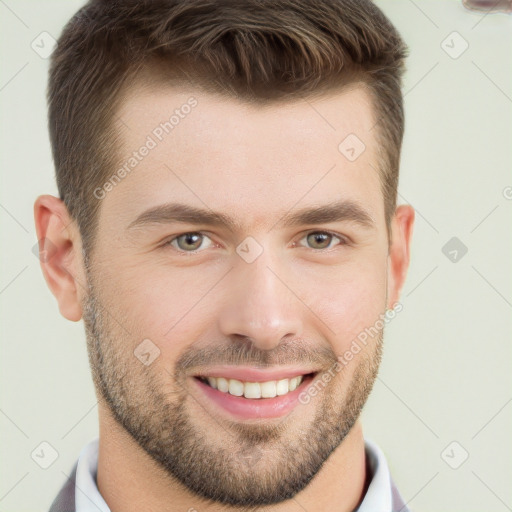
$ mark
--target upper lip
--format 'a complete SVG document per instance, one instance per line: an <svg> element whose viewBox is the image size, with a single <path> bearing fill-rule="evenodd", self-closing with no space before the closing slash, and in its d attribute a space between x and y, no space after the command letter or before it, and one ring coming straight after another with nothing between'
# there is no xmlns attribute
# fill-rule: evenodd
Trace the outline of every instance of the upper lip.
<svg viewBox="0 0 512 512"><path fill-rule="evenodd" d="M260 369L248 366L237 366L227 365L212 367L194 376L199 377L222 377L230 379L235 379L248 382L262 382L285 379L317 372L317 370L296 367L292 367L269 369Z"/></svg>

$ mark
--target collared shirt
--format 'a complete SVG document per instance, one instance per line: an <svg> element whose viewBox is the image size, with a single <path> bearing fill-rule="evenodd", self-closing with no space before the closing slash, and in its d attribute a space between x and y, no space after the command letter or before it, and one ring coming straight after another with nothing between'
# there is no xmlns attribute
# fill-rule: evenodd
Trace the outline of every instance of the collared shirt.
<svg viewBox="0 0 512 512"><path fill-rule="evenodd" d="M365 437L365 447L371 479L368 489L362 502L355 512L393 512L397 510L404 512L411 512L404 504L397 490L392 481L385 456L378 446L372 441ZM110 509L99 492L96 481L98 458L98 449L99 437L86 444L79 457L76 470L75 499L76 512L110 512Z"/></svg>

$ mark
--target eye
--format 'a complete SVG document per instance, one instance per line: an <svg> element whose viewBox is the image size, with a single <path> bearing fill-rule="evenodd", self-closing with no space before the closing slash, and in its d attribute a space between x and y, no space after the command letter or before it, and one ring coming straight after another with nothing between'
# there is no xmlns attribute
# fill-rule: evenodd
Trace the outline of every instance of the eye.
<svg viewBox="0 0 512 512"><path fill-rule="evenodd" d="M178 252L187 253L193 253L199 250L203 244L203 240L207 239L211 241L206 235L200 232L187 232L179 235L175 237L163 244L164 247L169 245L175 248ZM205 247L207 248L212 244L211 243Z"/></svg>
<svg viewBox="0 0 512 512"><path fill-rule="evenodd" d="M343 237L335 234L328 231L314 231L306 234L301 240L307 239L308 243L313 244L312 249L319 250L332 248L331 242L335 239L339 240L341 242L336 245L346 245L348 244L347 240Z"/></svg>
<svg viewBox="0 0 512 512"><path fill-rule="evenodd" d="M212 246L212 240L202 232L187 232L176 236L164 243L162 247L171 246L179 252L184 254L188 253L193 254L201 250ZM308 244L312 244L312 250L321 250L330 249L336 245L348 245L348 241L340 235L327 231L313 231L306 234L301 240L307 239ZM204 247L203 243L206 240L210 241ZM337 244L332 244L336 240L340 242Z"/></svg>

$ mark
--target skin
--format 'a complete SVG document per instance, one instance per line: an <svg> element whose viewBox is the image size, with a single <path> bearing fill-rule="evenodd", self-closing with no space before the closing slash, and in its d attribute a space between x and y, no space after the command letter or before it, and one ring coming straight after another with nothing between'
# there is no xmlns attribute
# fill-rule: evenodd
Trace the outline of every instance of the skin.
<svg viewBox="0 0 512 512"><path fill-rule="evenodd" d="M395 212L388 241L378 166L378 146L373 134L374 114L367 91L360 86L316 98L258 107L196 90L156 85L152 87L133 87L119 111L123 163L157 126L194 95L199 104L102 200L96 243L87 269L82 257L80 233L62 201L46 194L37 198L34 209L38 239L46 237L53 243L53 257L40 261L43 273L64 317L74 322L84 318L90 362L99 402L100 442L98 468L98 488L112 511L177 510L219 511L230 510L298 511L353 510L360 504L368 486L362 427L358 418L376 377L382 351L382 330L307 403L298 404L288 415L275 419L236 420L210 402L200 391L192 376L212 364L240 364L272 368L300 365L322 369L317 380L349 349L353 340L398 301L408 268L414 213L412 206L400 205ZM237 231L189 223L157 224L126 229L138 214L152 206L176 201L221 212L240 222ZM284 228L277 221L298 208L323 205L341 198L357 201L375 221L371 229L349 220ZM337 145L351 132L363 140L367 148L353 163L340 153ZM147 367L134 356L134 349L147 338L161 350L157 358ZM235 250L250 235L264 250L252 263L245 262ZM170 245L163 244L184 233L204 233L191 242L184 237ZM307 235L328 230L338 234L323 241Z"/></svg>

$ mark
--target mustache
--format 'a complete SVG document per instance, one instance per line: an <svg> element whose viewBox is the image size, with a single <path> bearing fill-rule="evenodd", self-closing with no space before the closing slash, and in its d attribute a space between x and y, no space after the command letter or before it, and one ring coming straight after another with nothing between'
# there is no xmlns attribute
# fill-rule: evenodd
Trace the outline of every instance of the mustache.
<svg viewBox="0 0 512 512"><path fill-rule="evenodd" d="M280 366L324 367L328 368L337 362L337 356L329 345L313 346L303 340L294 340L279 345L271 350L262 350L256 347L251 341L240 340L227 345L223 342L217 345L213 344L203 348L190 347L177 359L175 367L177 373L189 374L205 370L214 365L253 366L261 368L270 368Z"/></svg>

